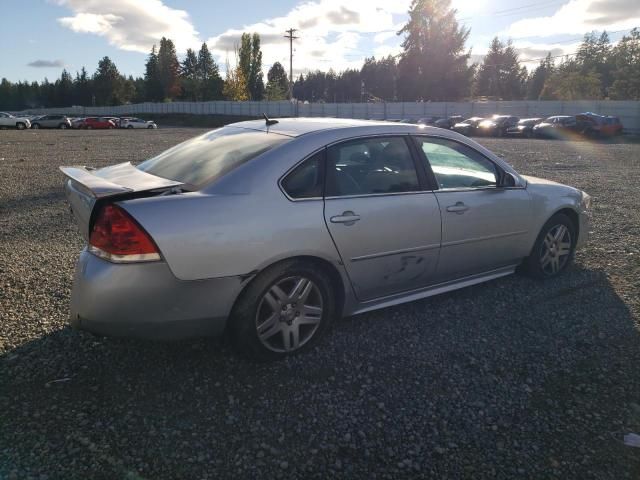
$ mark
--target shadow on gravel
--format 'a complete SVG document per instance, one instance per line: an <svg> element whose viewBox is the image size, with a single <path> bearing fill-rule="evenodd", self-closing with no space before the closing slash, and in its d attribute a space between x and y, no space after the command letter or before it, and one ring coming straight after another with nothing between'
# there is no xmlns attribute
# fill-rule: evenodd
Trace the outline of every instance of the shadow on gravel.
<svg viewBox="0 0 640 480"><path fill-rule="evenodd" d="M102 338L65 328L23 345L0 358L0 478L162 478L326 478L332 476L351 478L418 478L636 478L640 472L638 451L621 445L622 433L640 430L640 341L635 320L602 272L576 269L560 279L542 283L515 276L433 298L340 321L314 351L277 363L261 366L244 361L219 341L205 340L167 344Z"/></svg>

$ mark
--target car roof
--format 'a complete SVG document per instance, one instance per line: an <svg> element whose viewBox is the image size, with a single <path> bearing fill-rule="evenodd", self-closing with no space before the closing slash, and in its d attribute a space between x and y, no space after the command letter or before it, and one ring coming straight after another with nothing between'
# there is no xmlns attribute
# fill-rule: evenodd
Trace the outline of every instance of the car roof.
<svg viewBox="0 0 640 480"><path fill-rule="evenodd" d="M293 137L297 137L306 134L325 130L342 129L346 129L358 127L379 127L384 126L397 128L401 126L407 127L420 128L416 125L394 122L370 120L343 119L337 118L308 118L298 117L296 118L278 118L276 124L267 127L265 120L255 120L236 123L228 125L235 127L261 131L267 131Z"/></svg>

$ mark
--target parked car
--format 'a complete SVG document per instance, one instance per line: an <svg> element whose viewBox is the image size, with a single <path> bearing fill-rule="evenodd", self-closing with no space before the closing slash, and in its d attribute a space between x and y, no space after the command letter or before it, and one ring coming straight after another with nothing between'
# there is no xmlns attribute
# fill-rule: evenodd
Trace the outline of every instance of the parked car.
<svg viewBox="0 0 640 480"><path fill-rule="evenodd" d="M123 118L120 124L120 128L137 129L155 129L158 127L154 121L147 121L142 119L136 118Z"/></svg>
<svg viewBox="0 0 640 480"><path fill-rule="evenodd" d="M86 118L82 117L71 118L71 125L73 129L79 129L83 127L83 124L85 119Z"/></svg>
<svg viewBox="0 0 640 480"><path fill-rule="evenodd" d="M519 118L515 116L503 115L493 115L491 118L481 121L478 125L477 131L480 135L489 136L501 137L506 134L508 129L518 124Z"/></svg>
<svg viewBox="0 0 640 480"><path fill-rule="evenodd" d="M585 135L597 137L601 136L605 137L609 137L622 134L623 127L618 117L604 116L589 112L576 115L577 121L587 126L584 133Z"/></svg>
<svg viewBox="0 0 640 480"><path fill-rule="evenodd" d="M565 138L572 135L582 134L587 135L592 135L595 130L595 124L593 120L585 118L578 121L576 116L552 116L535 125L532 130L534 136L541 138Z"/></svg>
<svg viewBox="0 0 640 480"><path fill-rule="evenodd" d="M425 117L418 119L417 124L421 125L434 126L435 126L436 122L440 120L442 118L434 116L430 116L432 117Z"/></svg>
<svg viewBox="0 0 640 480"><path fill-rule="evenodd" d="M19 130L26 129L30 128L31 124L29 119L25 117L21 116L17 117L5 112L0 112L0 128L16 128Z"/></svg>
<svg viewBox="0 0 640 480"><path fill-rule="evenodd" d="M537 178L519 175L508 163L477 143L454 132L422 126L358 120L299 118L236 123L198 136L137 165L124 163L95 170L82 167L64 167L65 193L87 244L77 264L71 301L71 323L77 327L107 335L176 338L228 332L236 346L251 357L262 360L278 358L312 346L333 319L411 301L511 274L520 265L534 277L549 278L560 274L570 264L574 251L587 241L590 197L578 189Z"/></svg>
<svg viewBox="0 0 640 480"><path fill-rule="evenodd" d="M51 128L66 129L72 127L71 122L69 118L63 115L46 115L35 118L32 122L32 129L47 128Z"/></svg>
<svg viewBox="0 0 640 480"><path fill-rule="evenodd" d="M88 117L83 120L79 127L83 129L110 129L117 128L113 120L103 117Z"/></svg>
<svg viewBox="0 0 640 480"><path fill-rule="evenodd" d="M455 124L451 129L466 136L474 135L477 131L480 122L481 122L485 119L481 117L472 117L461 122Z"/></svg>
<svg viewBox="0 0 640 480"><path fill-rule="evenodd" d="M441 128L450 129L456 124L465 121L463 117L458 115L454 115L447 118L442 118L435 121L434 126Z"/></svg>
<svg viewBox="0 0 640 480"><path fill-rule="evenodd" d="M543 120L540 118L528 118L526 119L520 119L517 124L513 126L508 128L506 134L510 136L517 136L529 138L533 136L533 127Z"/></svg>

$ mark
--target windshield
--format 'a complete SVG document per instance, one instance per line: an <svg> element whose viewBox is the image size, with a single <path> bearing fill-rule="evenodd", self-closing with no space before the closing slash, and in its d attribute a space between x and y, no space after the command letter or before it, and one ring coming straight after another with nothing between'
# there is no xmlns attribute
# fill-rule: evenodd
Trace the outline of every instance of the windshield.
<svg viewBox="0 0 640 480"><path fill-rule="evenodd" d="M181 182L197 188L217 179L246 162L273 148L291 140L292 138L276 134L230 127L223 127L182 143L138 165L138 169L157 176Z"/></svg>

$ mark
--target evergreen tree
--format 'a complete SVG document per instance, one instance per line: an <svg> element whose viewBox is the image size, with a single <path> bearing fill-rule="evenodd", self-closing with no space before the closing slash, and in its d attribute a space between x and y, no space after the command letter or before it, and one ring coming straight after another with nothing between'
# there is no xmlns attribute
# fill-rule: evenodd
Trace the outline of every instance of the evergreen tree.
<svg viewBox="0 0 640 480"><path fill-rule="evenodd" d="M95 93L96 105L101 106L105 106L118 105L122 103L122 78L116 66L107 55L99 63L96 73L94 75L93 80Z"/></svg>
<svg viewBox="0 0 640 480"><path fill-rule="evenodd" d="M505 46L496 36L492 41L489 51L484 58L476 76L474 88L474 94L480 96L485 96L505 100L513 100L522 98L526 76L522 70L519 61L518 55L510 40Z"/></svg>
<svg viewBox="0 0 640 480"><path fill-rule="evenodd" d="M640 30L636 28L631 31L629 35L625 35L613 49L612 54L612 63L613 65L612 78L614 78L609 94L610 98L616 100L640 100Z"/></svg>
<svg viewBox="0 0 640 480"><path fill-rule="evenodd" d="M55 106L62 107L71 106L73 102L73 80L71 76L67 70L63 69L60 79L55 82Z"/></svg>
<svg viewBox="0 0 640 480"><path fill-rule="evenodd" d="M147 59L145 66L145 97L147 101L163 101L163 96L162 85L160 79L158 56L155 45L153 45L152 49Z"/></svg>
<svg viewBox="0 0 640 480"><path fill-rule="evenodd" d="M396 97L396 84L398 72L396 60L393 56L389 55L388 57L376 61L374 57L365 59L364 65L361 70L361 77L365 84L365 89L369 99L378 100L393 101Z"/></svg>
<svg viewBox="0 0 640 480"><path fill-rule="evenodd" d="M181 78L182 93L181 97L187 100L196 101L201 99L201 82L198 70L198 58L194 50L190 49L187 49L185 57L181 64L180 74Z"/></svg>
<svg viewBox="0 0 640 480"><path fill-rule="evenodd" d="M266 99L271 101L280 100L284 100L287 98L288 88L288 80L287 75L281 63L275 62L269 70L267 74L267 78L268 80L265 92Z"/></svg>
<svg viewBox="0 0 640 480"><path fill-rule="evenodd" d="M465 52L465 44L470 31L464 27L460 27L455 17L457 11L451 7L451 0L413 0L409 12L409 22L397 33L406 35L402 44L403 50L398 66L399 75L398 82L398 90L402 92L403 99L419 99L439 101L459 99L469 94L472 70L467 64L470 54Z"/></svg>
<svg viewBox="0 0 640 480"><path fill-rule="evenodd" d="M74 104L84 106L90 106L92 103L92 89L91 80L88 76L86 69L82 67L81 71L76 73L76 77L74 81Z"/></svg>
<svg viewBox="0 0 640 480"><path fill-rule="evenodd" d="M527 100L539 100L546 82L550 77L553 74L554 68L553 60L551 58L551 53L548 53L545 59L541 61L529 78L527 84Z"/></svg>
<svg viewBox="0 0 640 480"><path fill-rule="evenodd" d="M181 94L180 83L180 65L178 61L175 46L172 40L162 37L157 57L158 63L158 69L159 79L162 90L163 100L171 100L176 98Z"/></svg>
<svg viewBox="0 0 640 480"><path fill-rule="evenodd" d="M198 78L200 82L200 99L205 101L214 100L219 100L223 98L223 90L224 82L219 72L219 68L205 43L203 43L198 53L197 64Z"/></svg>

